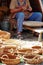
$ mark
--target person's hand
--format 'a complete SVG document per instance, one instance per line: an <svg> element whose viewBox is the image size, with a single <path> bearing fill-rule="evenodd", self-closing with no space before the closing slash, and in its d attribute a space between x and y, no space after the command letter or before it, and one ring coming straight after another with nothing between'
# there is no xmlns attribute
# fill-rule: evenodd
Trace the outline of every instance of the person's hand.
<svg viewBox="0 0 43 65"><path fill-rule="evenodd" d="M27 9L30 13L32 10L32 8L30 7Z"/></svg>
<svg viewBox="0 0 43 65"><path fill-rule="evenodd" d="M18 6L17 9L20 8L22 10L26 10L26 7L24 6Z"/></svg>
<svg viewBox="0 0 43 65"><path fill-rule="evenodd" d="M28 9L26 7L22 7L22 10L25 11Z"/></svg>

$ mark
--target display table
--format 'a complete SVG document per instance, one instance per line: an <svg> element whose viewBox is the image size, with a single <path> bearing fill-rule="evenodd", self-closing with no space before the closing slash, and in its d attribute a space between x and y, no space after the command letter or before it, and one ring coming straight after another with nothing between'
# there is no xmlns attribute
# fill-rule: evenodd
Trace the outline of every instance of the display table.
<svg viewBox="0 0 43 65"><path fill-rule="evenodd" d="M33 21L24 21L23 24L24 28L25 28L32 31L34 34L36 31L36 35L38 35L43 32L43 28L40 28L43 26L43 22Z"/></svg>
<svg viewBox="0 0 43 65"><path fill-rule="evenodd" d="M43 39L43 28L37 28L39 29L34 29L35 32L39 33L38 40L38 41L42 41Z"/></svg>

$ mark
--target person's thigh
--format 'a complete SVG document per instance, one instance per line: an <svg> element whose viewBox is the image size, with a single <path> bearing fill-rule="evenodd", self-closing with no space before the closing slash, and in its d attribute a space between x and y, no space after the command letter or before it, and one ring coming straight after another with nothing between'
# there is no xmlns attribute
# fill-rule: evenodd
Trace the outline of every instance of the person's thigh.
<svg viewBox="0 0 43 65"><path fill-rule="evenodd" d="M33 12L33 14L27 19L30 21L42 21L42 13L38 12Z"/></svg>
<svg viewBox="0 0 43 65"><path fill-rule="evenodd" d="M24 18L25 16L26 15L22 12L19 12L15 14L17 15L15 16L17 20L19 18Z"/></svg>

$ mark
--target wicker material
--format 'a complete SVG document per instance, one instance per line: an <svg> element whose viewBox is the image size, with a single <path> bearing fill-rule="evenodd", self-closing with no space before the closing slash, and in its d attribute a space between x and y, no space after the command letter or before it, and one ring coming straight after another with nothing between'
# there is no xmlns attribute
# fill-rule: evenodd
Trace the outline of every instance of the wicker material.
<svg viewBox="0 0 43 65"><path fill-rule="evenodd" d="M11 53L18 52L16 50L16 46L12 45L6 45L4 49L4 53Z"/></svg>
<svg viewBox="0 0 43 65"><path fill-rule="evenodd" d="M31 55L23 56L26 58L24 58L28 64L39 64L43 62L43 55L41 58L41 55L33 55L35 54Z"/></svg>
<svg viewBox="0 0 43 65"><path fill-rule="evenodd" d="M20 59L8 59L2 58L2 63L9 65L11 64L12 65L19 64L20 63Z"/></svg>
<svg viewBox="0 0 43 65"><path fill-rule="evenodd" d="M41 46L34 46L31 48L36 49L41 49Z"/></svg>
<svg viewBox="0 0 43 65"><path fill-rule="evenodd" d="M32 49L22 48L24 49L18 49L18 53L22 54L23 55L28 54L26 53L31 53L32 51Z"/></svg>
<svg viewBox="0 0 43 65"><path fill-rule="evenodd" d="M2 55L1 59L2 63L9 65L11 64L12 65L19 64L20 62L20 58L19 57L14 55L16 57L14 58L9 57L9 55L5 54L3 55ZM12 55L11 54L11 56L12 56Z"/></svg>
<svg viewBox="0 0 43 65"><path fill-rule="evenodd" d="M4 51L4 46L2 49L0 46L0 58L1 56L2 55Z"/></svg>
<svg viewBox="0 0 43 65"><path fill-rule="evenodd" d="M10 37L10 33L5 31L1 31L0 29L0 38L5 39L9 39Z"/></svg>

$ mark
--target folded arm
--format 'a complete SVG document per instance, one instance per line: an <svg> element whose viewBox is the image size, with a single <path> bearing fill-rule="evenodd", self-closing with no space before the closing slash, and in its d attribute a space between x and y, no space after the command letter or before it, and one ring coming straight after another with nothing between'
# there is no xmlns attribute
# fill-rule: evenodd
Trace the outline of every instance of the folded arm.
<svg viewBox="0 0 43 65"><path fill-rule="evenodd" d="M12 13L16 13L22 11L22 8L18 8L16 9L10 9L11 14Z"/></svg>

